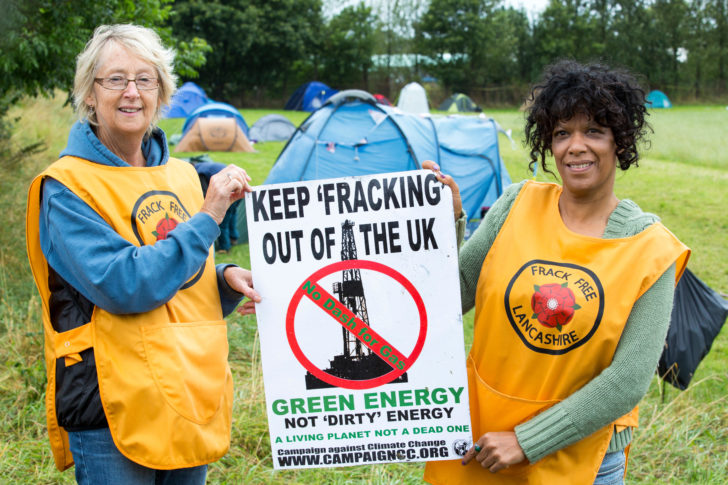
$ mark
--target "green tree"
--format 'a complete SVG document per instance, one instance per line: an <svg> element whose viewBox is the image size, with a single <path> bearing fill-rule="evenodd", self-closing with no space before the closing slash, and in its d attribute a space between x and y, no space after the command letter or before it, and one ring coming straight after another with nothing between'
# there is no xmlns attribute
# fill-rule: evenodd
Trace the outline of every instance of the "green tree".
<svg viewBox="0 0 728 485"><path fill-rule="evenodd" d="M692 0L689 4L690 14L688 18L687 25L686 45L688 54L686 66L688 70L686 74L688 78L692 83L692 89L696 98L701 96L704 83L704 78L706 74L705 66L709 63L707 56L708 52L707 37L707 33L710 29L705 0Z"/></svg>
<svg viewBox="0 0 728 485"><path fill-rule="evenodd" d="M592 16L592 6L587 0L552 0L541 15L540 20L534 27L534 38L535 52L540 68L562 58L573 58L580 61L589 61L599 58L604 51L605 37L598 31L607 29L600 29L599 24Z"/></svg>
<svg viewBox="0 0 728 485"><path fill-rule="evenodd" d="M711 53L712 63L717 67L715 77L717 84L717 93L722 94L728 93L728 0L708 0L707 5L707 15L713 28L706 33L706 39L709 46L711 46Z"/></svg>
<svg viewBox="0 0 728 485"><path fill-rule="evenodd" d="M50 0L5 0L0 26L4 34L0 39L0 47L3 53L0 63L0 92L16 96L25 94L29 95L46 94L56 89L71 90L75 68L75 57L83 48L96 26L103 24L132 22L154 28L166 43L177 48L178 54L176 69L184 76L195 76L195 69L205 61L201 54L205 49L205 43L193 37L188 42L180 43L174 39L169 28L163 26L170 12L169 0L140 0L133 2L122 0L98 0L91 5L81 0L68 0L61 2Z"/></svg>
<svg viewBox="0 0 728 485"><path fill-rule="evenodd" d="M316 63L315 56L323 23L321 12L321 0L216 0L212 1L194 0L176 0L169 22L175 36L185 40L197 37L205 39L212 48L204 68L200 69L199 81L215 99L237 101L246 96L259 98L269 91L283 90L288 83L288 79L295 76L294 66Z"/></svg>
<svg viewBox="0 0 728 485"><path fill-rule="evenodd" d="M487 83L494 83L500 85L525 81L530 78L532 65L531 58L532 44L531 40L532 36L527 16L524 11L511 8L499 8L494 10L487 24L491 43L486 52L486 64L488 68L485 77Z"/></svg>
<svg viewBox="0 0 728 485"><path fill-rule="evenodd" d="M369 71L373 64L372 59L375 44L376 18L369 7L361 3L356 6L344 8L340 13L329 21L326 30L322 60L324 78L331 84L341 87L353 84L359 84L364 90L369 90Z"/></svg>
<svg viewBox="0 0 728 485"><path fill-rule="evenodd" d="M472 86L482 86L487 78L488 66L488 50L494 48L492 32L489 28L489 20L498 1L489 0L432 0L428 9L416 25L416 43L418 52L433 59L436 64L431 67L431 71L445 87L457 91L468 92Z"/></svg>
<svg viewBox="0 0 728 485"><path fill-rule="evenodd" d="M607 28L613 34L606 39L605 59L611 64L627 67L633 71L648 74L654 69L654 63L659 54L656 50L654 23L650 21L649 15L644 0L612 0L612 17Z"/></svg>
<svg viewBox="0 0 728 485"><path fill-rule="evenodd" d="M688 18L689 10L688 6L684 0L656 0L651 8L655 21L655 28L660 34L655 40L657 44L669 53L669 63L664 66L669 74L668 81L677 88L680 80L680 68L681 60L684 55L683 51L687 46Z"/></svg>
<svg viewBox="0 0 728 485"><path fill-rule="evenodd" d="M75 68L75 59L90 37L95 27L102 24L131 22L155 28L165 42L178 48L177 69L184 75L191 76L195 74L195 68L203 63L204 42L193 38L189 43L177 43L172 37L169 29L162 27L169 13L168 0L139 0L135 2L124 0L98 0L91 5L83 0L67 0L62 2L50 0L3 0L0 22L0 53L0 140L7 139L10 133L10 126L5 118L8 108L22 96L48 95L57 89L71 92ZM7 144L0 148L8 150Z"/></svg>
<svg viewBox="0 0 728 485"><path fill-rule="evenodd" d="M415 50L414 37L414 25L419 19L426 5L426 0L377 0L375 9L379 18L375 49L375 53L383 60L379 64L382 68L387 94L391 95L395 90L394 81L395 76L401 75L403 79L412 77L416 67L404 65L400 60L410 57Z"/></svg>

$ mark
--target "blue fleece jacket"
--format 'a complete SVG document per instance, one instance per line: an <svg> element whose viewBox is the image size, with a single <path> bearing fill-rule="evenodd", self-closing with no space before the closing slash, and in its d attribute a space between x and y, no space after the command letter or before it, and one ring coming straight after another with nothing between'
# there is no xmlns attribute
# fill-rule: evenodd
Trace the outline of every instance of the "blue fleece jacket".
<svg viewBox="0 0 728 485"><path fill-rule="evenodd" d="M169 301L187 280L197 272L207 258L209 249L219 234L218 225L208 214L198 213L169 233L168 237L151 245L137 247L119 235L89 206L57 180L49 178L44 181L39 226L41 248L50 266L64 279L95 305L113 314L141 313L151 310ZM127 163L114 154L100 142L87 122L76 122L71 130L66 148L62 151L61 156L73 156L108 166L129 167ZM157 128L141 146L148 166L164 165L170 159L164 132ZM242 298L241 294L231 289L224 279L223 272L228 265L216 266L221 303L224 316L232 312ZM166 274L161 280L158 274Z"/></svg>

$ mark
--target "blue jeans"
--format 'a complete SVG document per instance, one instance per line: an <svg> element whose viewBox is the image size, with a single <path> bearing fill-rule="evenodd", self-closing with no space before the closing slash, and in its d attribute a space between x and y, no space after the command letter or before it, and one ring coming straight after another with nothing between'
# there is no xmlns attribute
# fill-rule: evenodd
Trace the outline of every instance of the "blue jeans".
<svg viewBox="0 0 728 485"><path fill-rule="evenodd" d="M69 432L69 440L70 448L75 464L75 471L76 479L79 485L202 485L206 482L207 465L173 470L157 470L145 467L133 462L120 453L114 443L108 428Z"/></svg>
<svg viewBox="0 0 728 485"><path fill-rule="evenodd" d="M606 454L599 469L593 485L623 485L624 481L623 481L626 463L626 459L624 451L619 451Z"/></svg>

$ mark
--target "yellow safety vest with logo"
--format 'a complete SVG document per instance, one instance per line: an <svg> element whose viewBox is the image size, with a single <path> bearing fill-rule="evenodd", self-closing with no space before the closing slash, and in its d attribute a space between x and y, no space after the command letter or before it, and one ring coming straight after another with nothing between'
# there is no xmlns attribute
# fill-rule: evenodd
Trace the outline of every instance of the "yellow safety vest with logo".
<svg viewBox="0 0 728 485"><path fill-rule="evenodd" d="M232 403L232 378L228 363L227 327L222 315L212 250L204 264L166 304L146 313L115 315L95 306L90 322L66 332L56 333L50 320L49 303L48 266L41 249L38 228L42 180L48 176L58 180L97 212L117 233L136 246L151 245L166 237L167 233L199 211L203 201L197 174L191 164L171 158L166 165L151 167L111 167L72 157L63 157L38 176L30 186L26 224L28 253L33 274L42 300L47 375L46 414L49 436L57 469L63 470L73 465L66 432L57 422L55 407L55 377L56 359L64 358L66 367L80 362L80 351L94 347L101 400L114 442L121 453L136 463L155 469L172 469L202 465L217 460L227 452L230 439Z"/></svg>
<svg viewBox="0 0 728 485"><path fill-rule="evenodd" d="M490 431L513 431L515 427L571 395L609 366L634 303L672 264L676 262L676 282L684 271L690 251L660 223L655 223L637 235L615 239L604 239L576 234L564 226L558 208L561 186L528 181L518 195L483 264L476 291L474 341L467 363L473 440ZM474 460L464 467L460 461L429 462L426 467L425 480L435 484L592 484L607 449L615 426L638 426L636 409L583 439L532 464L526 461L493 474Z"/></svg>

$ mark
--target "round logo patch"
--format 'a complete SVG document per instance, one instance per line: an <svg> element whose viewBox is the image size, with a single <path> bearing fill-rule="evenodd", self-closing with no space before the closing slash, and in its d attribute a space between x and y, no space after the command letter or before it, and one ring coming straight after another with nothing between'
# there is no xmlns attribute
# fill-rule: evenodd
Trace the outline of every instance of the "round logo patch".
<svg viewBox="0 0 728 485"><path fill-rule="evenodd" d="M171 231L180 223L187 221L191 216L174 192L166 191L149 191L141 196L134 205L131 216L132 229L140 245L152 245L158 241L166 239ZM180 288L183 289L189 288L199 280L205 269L204 262L199 271Z"/></svg>
<svg viewBox="0 0 728 485"><path fill-rule="evenodd" d="M505 309L513 329L528 348L537 352L555 355L564 354L586 343L596 331L601 321L604 307L604 292L600 281L591 270L578 265L540 260L532 260L523 265L512 278L507 288L505 296Z"/></svg>
<svg viewBox="0 0 728 485"><path fill-rule="evenodd" d="M156 241L166 239L169 232L173 230L177 224L188 220L191 216L174 192L164 191L151 191L142 195L137 201L132 211L132 229L140 245L154 244Z"/></svg>

